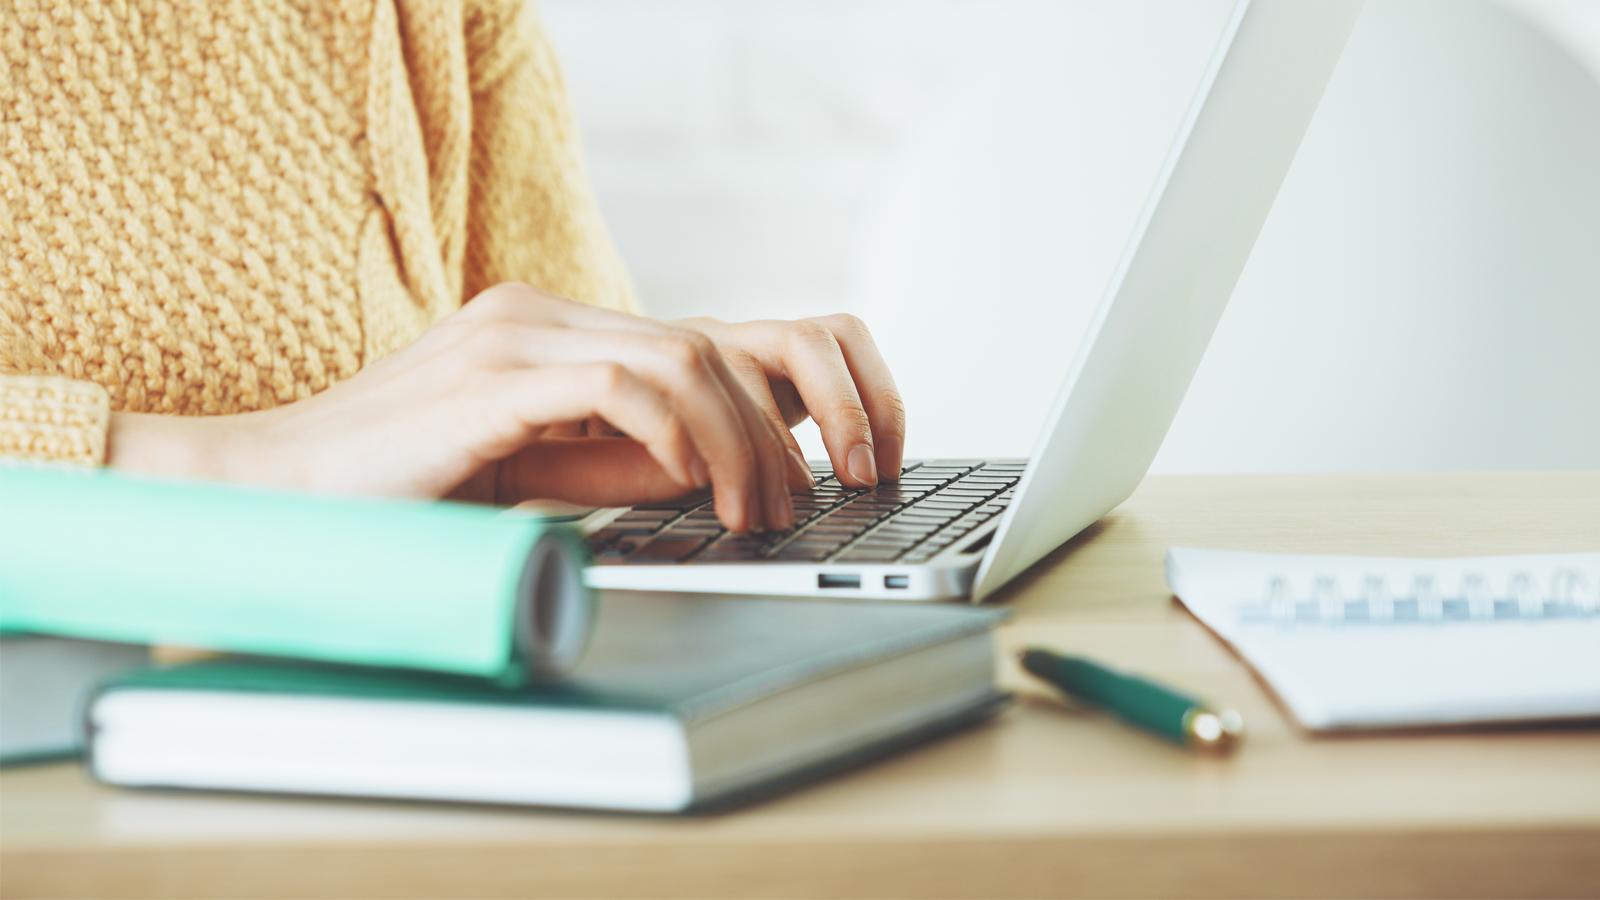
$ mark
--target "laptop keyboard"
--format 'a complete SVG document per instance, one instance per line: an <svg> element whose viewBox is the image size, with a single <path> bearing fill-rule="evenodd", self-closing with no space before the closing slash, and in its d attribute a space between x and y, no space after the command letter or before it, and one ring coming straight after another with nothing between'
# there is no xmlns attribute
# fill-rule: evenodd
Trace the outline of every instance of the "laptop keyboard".
<svg viewBox="0 0 1600 900"><path fill-rule="evenodd" d="M935 462L907 464L899 482L862 490L842 486L826 464L811 466L818 485L792 495L797 525L788 531L747 534L730 533L718 523L709 492L701 492L678 500L636 506L588 539L598 562L648 564L777 561L803 563L854 563L925 562L1001 513L1011 501L1025 462Z"/></svg>

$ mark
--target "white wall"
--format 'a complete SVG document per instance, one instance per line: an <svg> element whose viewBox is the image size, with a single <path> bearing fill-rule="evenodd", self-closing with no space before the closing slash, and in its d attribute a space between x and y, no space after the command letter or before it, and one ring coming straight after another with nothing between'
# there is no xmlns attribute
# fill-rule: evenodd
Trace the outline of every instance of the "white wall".
<svg viewBox="0 0 1600 900"><path fill-rule="evenodd" d="M1226 0L1055 3L1029 0L672 0L542 0L544 16L565 61L599 194L648 305L658 315L785 316L848 308L872 321L909 401L914 454L1023 453L1114 260L1226 13ZM1157 466L1171 472L1600 466L1600 85L1600 5L1573 0L1372 0Z"/></svg>

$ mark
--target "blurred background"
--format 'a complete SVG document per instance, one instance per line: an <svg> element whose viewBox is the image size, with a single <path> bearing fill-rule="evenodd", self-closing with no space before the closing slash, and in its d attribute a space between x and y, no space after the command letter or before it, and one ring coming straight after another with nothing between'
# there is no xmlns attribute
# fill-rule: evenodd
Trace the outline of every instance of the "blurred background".
<svg viewBox="0 0 1600 900"><path fill-rule="evenodd" d="M1027 454L1226 18L1230 0L758 0L541 0L542 15L563 59L599 197L647 308L654 316L795 317L845 310L868 319L909 403L912 455ZM1600 466L1600 3L1577 0L1370 0L1155 469L1170 472L1536 469ZM802 439L821 454L810 426Z"/></svg>

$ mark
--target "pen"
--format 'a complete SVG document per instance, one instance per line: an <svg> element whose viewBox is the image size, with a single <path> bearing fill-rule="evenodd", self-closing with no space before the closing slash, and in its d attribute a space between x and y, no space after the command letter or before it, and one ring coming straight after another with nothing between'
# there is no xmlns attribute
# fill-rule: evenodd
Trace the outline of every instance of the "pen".
<svg viewBox="0 0 1600 900"><path fill-rule="evenodd" d="M1018 654L1023 669L1073 697L1101 707L1128 722L1190 748L1226 753L1231 751L1243 736L1243 718L1234 710L1212 708L1203 701L1151 680L1103 666L1082 657L1060 655L1043 649L1029 648Z"/></svg>

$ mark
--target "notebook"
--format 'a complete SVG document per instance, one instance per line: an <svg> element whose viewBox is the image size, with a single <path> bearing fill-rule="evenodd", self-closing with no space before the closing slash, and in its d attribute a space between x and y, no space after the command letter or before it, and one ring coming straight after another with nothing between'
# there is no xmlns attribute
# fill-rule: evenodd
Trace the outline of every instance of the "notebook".
<svg viewBox="0 0 1600 900"><path fill-rule="evenodd" d="M78 640L25 633L0 632L0 766L74 755L80 748L84 705L94 685L118 672L145 664L150 657L145 646L116 643Z"/></svg>
<svg viewBox="0 0 1600 900"><path fill-rule="evenodd" d="M574 673L563 681L517 688L478 678L279 661L223 660L145 671L109 683L91 704L90 768L102 781L125 786L172 787L538 805L663 813L724 806L779 790L978 721L998 710L1007 696L995 688L991 627L1004 616L991 610L631 594L604 601L592 645Z"/></svg>
<svg viewBox="0 0 1600 900"><path fill-rule="evenodd" d="M1600 553L1431 559L1282 555L1173 547L1165 560L1169 587L1191 612L1250 662L1303 726L1310 730L1371 729L1600 717Z"/></svg>
<svg viewBox="0 0 1600 900"><path fill-rule="evenodd" d="M172 645L387 667L403 667L514 680L564 671L581 656L591 623L594 599L581 580L587 553L573 532L473 504L323 496L228 485L149 479L102 469L85 471L62 467L0 466L0 629L133 644Z"/></svg>

